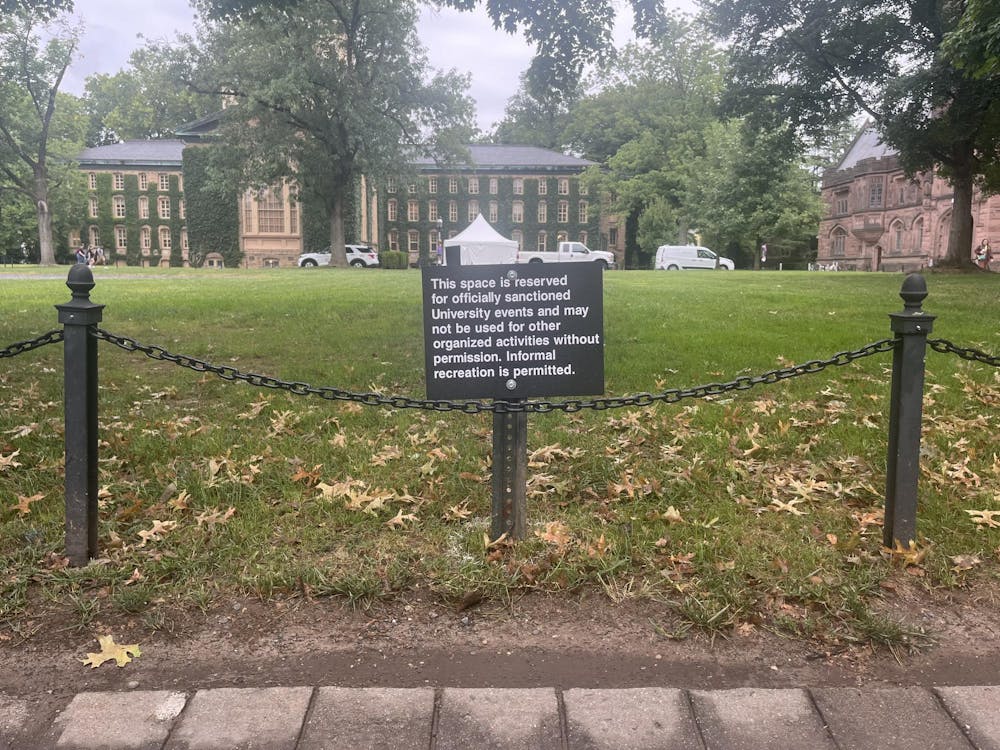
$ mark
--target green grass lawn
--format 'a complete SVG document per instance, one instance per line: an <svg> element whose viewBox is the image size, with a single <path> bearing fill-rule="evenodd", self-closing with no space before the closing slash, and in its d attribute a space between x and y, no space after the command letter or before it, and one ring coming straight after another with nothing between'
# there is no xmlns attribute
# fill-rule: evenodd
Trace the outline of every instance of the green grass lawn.
<svg viewBox="0 0 1000 750"><path fill-rule="evenodd" d="M100 560L84 569L67 568L63 556L62 346L54 344L0 363L0 624L16 629L53 606L70 611L80 628L102 615L131 614L152 628L165 626L166 611L212 605L233 597L338 596L360 604L421 590L453 601L472 591L501 600L532 589L570 597L583 589L602 591L613 600L648 599L662 633L753 627L822 640L897 644L908 638L906 625L885 615L881 601L892 578L925 587L962 587L999 576L1000 530L975 523L970 510L1000 510L1000 375L996 368L929 351L917 550L905 559L881 549L890 354L748 391L671 405L529 416L529 539L489 547L491 416L365 406L259 389L100 344ZM420 276L415 272L340 270L219 271L97 268L93 301L106 305L102 329L220 365L313 385L422 398L424 387ZM606 394L616 396L724 381L851 350L890 336L888 313L900 310L900 276L886 274L613 272L605 275ZM933 335L995 354L1000 350L1000 276L929 275L925 311L938 316ZM64 268L15 270L18 279L0 278L0 348L58 327L54 305L69 300Z"/></svg>

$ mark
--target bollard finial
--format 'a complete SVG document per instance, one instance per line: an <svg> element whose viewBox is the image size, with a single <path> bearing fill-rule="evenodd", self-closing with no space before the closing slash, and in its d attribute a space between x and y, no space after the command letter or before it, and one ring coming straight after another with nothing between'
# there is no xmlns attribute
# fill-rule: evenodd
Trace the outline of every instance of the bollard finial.
<svg viewBox="0 0 1000 750"><path fill-rule="evenodd" d="M920 311L923 301L928 294L926 281L922 275L918 273L911 273L905 277L899 296L903 299L905 311L916 312Z"/></svg>
<svg viewBox="0 0 1000 750"><path fill-rule="evenodd" d="M75 264L69 271L66 284L71 290L74 299L89 299L89 293L94 288L95 284L92 271L89 266L82 264Z"/></svg>

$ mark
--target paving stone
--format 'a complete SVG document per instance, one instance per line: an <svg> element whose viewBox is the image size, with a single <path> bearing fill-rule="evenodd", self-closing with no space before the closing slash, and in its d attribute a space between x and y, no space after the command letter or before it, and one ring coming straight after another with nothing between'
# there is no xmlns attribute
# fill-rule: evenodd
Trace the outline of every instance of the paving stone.
<svg viewBox="0 0 1000 750"><path fill-rule="evenodd" d="M312 692L311 687L279 687L275 688L223 688L198 691L189 701L187 709L180 718L164 750L293 750L301 731Z"/></svg>
<svg viewBox="0 0 1000 750"><path fill-rule="evenodd" d="M659 688L611 689L572 689L563 694L567 720L569 747L574 750L696 750L703 748L686 693L678 689Z"/></svg>
<svg viewBox="0 0 1000 750"><path fill-rule="evenodd" d="M172 691L137 691L133 692L90 692L77 694L55 721L59 737L55 746L61 750L160 750L176 718L185 706L186 693Z"/></svg>
<svg viewBox="0 0 1000 750"><path fill-rule="evenodd" d="M11 750L14 746L14 740L25 728L29 717L28 702L0 693L0 750Z"/></svg>
<svg viewBox="0 0 1000 750"><path fill-rule="evenodd" d="M979 750L1000 750L1000 686L969 686L965 687L938 687L936 691L953 717L965 731Z"/></svg>
<svg viewBox="0 0 1000 750"><path fill-rule="evenodd" d="M881 750L887 747L904 747L915 737L919 737L920 750L971 750L971 746L959 728L943 708L931 691L919 687L878 689L832 688L811 690L812 695L840 750Z"/></svg>
<svg viewBox="0 0 1000 750"><path fill-rule="evenodd" d="M553 688L522 689L468 689L448 688L443 691L437 733L436 750L488 750L552 750L561 747L561 723L557 696Z"/></svg>
<svg viewBox="0 0 1000 750"><path fill-rule="evenodd" d="M801 750L806 747L812 750L835 749L835 745L806 692L798 689L767 689L741 688L732 690L708 691L691 691L697 722L708 750Z"/></svg>
<svg viewBox="0 0 1000 750"><path fill-rule="evenodd" d="M319 750L329 748L350 748L354 750L406 750L410 748L425 750L430 746L434 706L434 690L430 688L402 689L384 689L376 688L356 689L332 687L323 687L318 690L310 710L298 750Z"/></svg>

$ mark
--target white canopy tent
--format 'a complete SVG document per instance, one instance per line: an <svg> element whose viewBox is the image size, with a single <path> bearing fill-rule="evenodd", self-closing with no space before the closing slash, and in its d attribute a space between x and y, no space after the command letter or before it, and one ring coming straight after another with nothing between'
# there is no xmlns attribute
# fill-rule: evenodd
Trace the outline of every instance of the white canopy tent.
<svg viewBox="0 0 1000 750"><path fill-rule="evenodd" d="M480 213L467 228L452 238L444 240L444 265L450 265L449 261L455 259L462 265L503 264L513 264L517 262L518 242L506 238L494 229Z"/></svg>

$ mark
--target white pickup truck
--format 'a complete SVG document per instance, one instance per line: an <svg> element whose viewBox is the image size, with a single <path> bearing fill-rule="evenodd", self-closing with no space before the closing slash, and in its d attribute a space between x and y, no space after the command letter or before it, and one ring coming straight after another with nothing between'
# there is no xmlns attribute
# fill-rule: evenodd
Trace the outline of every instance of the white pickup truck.
<svg viewBox="0 0 1000 750"><path fill-rule="evenodd" d="M518 263L567 262L594 262L601 263L607 269L615 268L616 262L613 254L605 251L591 251L581 242L558 242L558 250L545 252L535 251L519 251L518 256Z"/></svg>

